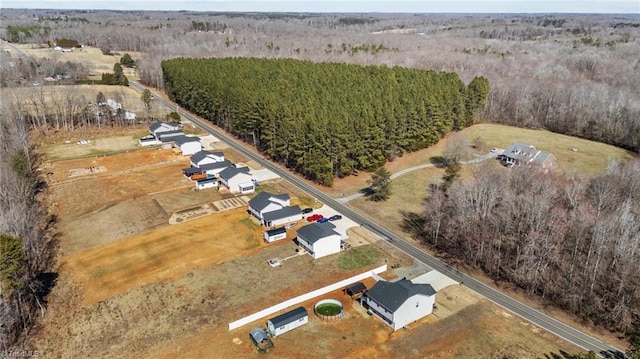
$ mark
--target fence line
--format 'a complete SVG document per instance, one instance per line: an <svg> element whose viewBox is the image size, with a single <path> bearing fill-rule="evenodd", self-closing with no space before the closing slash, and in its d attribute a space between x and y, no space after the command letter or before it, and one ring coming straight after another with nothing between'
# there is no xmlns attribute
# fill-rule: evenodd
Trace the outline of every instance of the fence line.
<svg viewBox="0 0 640 359"><path fill-rule="evenodd" d="M387 271L387 264L386 264L374 269L318 289L296 297L292 298L260 311L230 323L229 324L229 330L231 331L249 323L277 312L289 307L343 287L356 281L362 280L370 277L379 278L378 274Z"/></svg>

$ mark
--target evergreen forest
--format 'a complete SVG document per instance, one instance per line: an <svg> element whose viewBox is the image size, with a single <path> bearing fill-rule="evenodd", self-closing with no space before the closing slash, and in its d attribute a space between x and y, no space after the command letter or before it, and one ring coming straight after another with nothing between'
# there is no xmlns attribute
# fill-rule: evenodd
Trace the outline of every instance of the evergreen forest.
<svg viewBox="0 0 640 359"><path fill-rule="evenodd" d="M319 63L289 59L234 58L177 58L161 62L166 91L170 98L185 108L200 115L246 142L250 143L273 160L281 163L320 184L331 186L334 178L353 174L360 170L370 171L404 153L418 150L433 145L445 134L472 125L475 112L485 105L490 83L483 77L475 77L468 86L454 73L429 71L399 67L367 66L339 63Z"/></svg>

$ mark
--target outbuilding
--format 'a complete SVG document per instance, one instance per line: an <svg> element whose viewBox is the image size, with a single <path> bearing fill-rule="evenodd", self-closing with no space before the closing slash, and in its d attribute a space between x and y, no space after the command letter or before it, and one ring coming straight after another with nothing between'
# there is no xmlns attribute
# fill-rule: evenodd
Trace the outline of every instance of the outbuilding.
<svg viewBox="0 0 640 359"><path fill-rule="evenodd" d="M270 334L274 336L278 336L283 334L296 328L308 323L308 313L304 307L298 307L298 308L268 320L267 325Z"/></svg>
<svg viewBox="0 0 640 359"><path fill-rule="evenodd" d="M209 178L197 180L195 184L196 191L197 190L199 190L211 188L218 188L218 179L214 177L213 178Z"/></svg>
<svg viewBox="0 0 640 359"><path fill-rule="evenodd" d="M365 292L366 290L366 286L361 282L356 282L345 287L344 292L352 298L358 298L362 296Z"/></svg>
<svg viewBox="0 0 640 359"><path fill-rule="evenodd" d="M265 231L264 236L264 238L265 242L270 243L279 240L284 239L287 237L287 233L285 228L284 227L280 227L278 228L277 228Z"/></svg>
<svg viewBox="0 0 640 359"><path fill-rule="evenodd" d="M257 347L259 351L264 352L268 350L273 348L273 344L267 335L265 331L261 328L255 327L250 331L250 336L252 340Z"/></svg>

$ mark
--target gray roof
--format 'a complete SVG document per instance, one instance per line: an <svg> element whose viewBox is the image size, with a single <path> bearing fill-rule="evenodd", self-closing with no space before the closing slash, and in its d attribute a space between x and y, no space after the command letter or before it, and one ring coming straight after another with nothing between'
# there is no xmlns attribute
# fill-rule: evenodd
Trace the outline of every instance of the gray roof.
<svg viewBox="0 0 640 359"><path fill-rule="evenodd" d="M262 343L260 342L267 340L268 342L268 338L266 332L261 328L255 327L250 331L250 335L253 340L257 343Z"/></svg>
<svg viewBox="0 0 640 359"><path fill-rule="evenodd" d="M436 294L436 292L430 284L415 284L408 280L404 279L396 282L378 281L365 295L373 301L385 308L392 313L396 311L404 302L415 295L419 294L427 296L431 296Z"/></svg>
<svg viewBox="0 0 640 359"><path fill-rule="evenodd" d="M176 137L174 140L176 145L180 146L180 145L192 142L199 142L201 138L197 137L190 137L186 136L182 135L184 136Z"/></svg>
<svg viewBox="0 0 640 359"><path fill-rule="evenodd" d="M177 137L184 136L184 134L182 130L173 130L171 131L167 131L158 133L157 137L161 140Z"/></svg>
<svg viewBox="0 0 640 359"><path fill-rule="evenodd" d="M276 229L267 230L266 232L268 236L273 236L286 233L286 229L284 227L274 228Z"/></svg>
<svg viewBox="0 0 640 359"><path fill-rule="evenodd" d="M363 292L366 290L366 286L361 282L356 282L345 287L347 294L352 295L358 293Z"/></svg>
<svg viewBox="0 0 640 359"><path fill-rule="evenodd" d="M302 213L301 209L298 205L290 207L284 207L278 210L268 212L263 214L263 221L268 222L289 217L297 215L301 217Z"/></svg>
<svg viewBox="0 0 640 359"><path fill-rule="evenodd" d="M304 307L299 307L291 311L267 320L271 322L274 328L278 328L302 318L303 318L309 315Z"/></svg>
<svg viewBox="0 0 640 359"><path fill-rule="evenodd" d="M302 236L307 243L313 244L319 240L335 234L336 235L340 234L334 231L335 225L329 222L324 223L314 223L304 226L297 231L298 236L302 235Z"/></svg>
<svg viewBox="0 0 640 359"><path fill-rule="evenodd" d="M226 168L232 166L232 163L228 160L223 160L225 161L211 163L205 164L198 167L204 171L222 168Z"/></svg>
<svg viewBox="0 0 640 359"><path fill-rule="evenodd" d="M209 178L197 180L197 184L202 184L214 182L218 182L218 179L214 177L213 178Z"/></svg>
<svg viewBox="0 0 640 359"><path fill-rule="evenodd" d="M175 123L155 122L149 126L150 131L153 132L157 131L157 130L162 128L165 127L165 128L169 128L174 127L172 128L178 129L180 124L176 123Z"/></svg>
<svg viewBox="0 0 640 359"><path fill-rule="evenodd" d="M248 167L244 167L238 168L231 166L229 166L218 174L221 179L229 180L230 179L236 176L237 174L242 173L250 174L250 170Z"/></svg>
<svg viewBox="0 0 640 359"><path fill-rule="evenodd" d="M199 168L195 167L190 167L188 168L184 168L183 171L185 175L190 176L194 174L198 174L203 172L203 170Z"/></svg>
<svg viewBox="0 0 640 359"><path fill-rule="evenodd" d="M546 159L548 159L553 154L538 150L532 145L518 142L513 144L506 148L504 152L497 159L504 159L508 158L516 161L520 163L534 163L542 165Z"/></svg>
<svg viewBox="0 0 640 359"><path fill-rule="evenodd" d="M195 163L196 163L206 158L210 155L213 155L217 157L221 157L224 158L224 156L223 152L211 152L203 150L202 150L190 156L190 160Z"/></svg>
<svg viewBox="0 0 640 359"><path fill-rule="evenodd" d="M275 195L268 192L260 192L247 203L252 208L256 209L257 211L261 211L265 208L271 203L272 203L271 198L275 197L284 201L291 199L288 194Z"/></svg>

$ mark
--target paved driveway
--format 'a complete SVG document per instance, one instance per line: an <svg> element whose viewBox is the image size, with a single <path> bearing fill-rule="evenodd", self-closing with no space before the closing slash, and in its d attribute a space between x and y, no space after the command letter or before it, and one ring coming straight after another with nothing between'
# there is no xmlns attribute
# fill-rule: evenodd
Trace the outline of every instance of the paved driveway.
<svg viewBox="0 0 640 359"><path fill-rule="evenodd" d="M305 217L318 213L328 218L336 214L340 214L344 217L342 219L335 221L330 222L336 226L335 230L340 234L343 240L349 237L347 235L347 229L360 226L356 222L349 218L343 215L334 209L324 204L320 209L316 209L311 213L306 215ZM305 224L311 223L305 220Z"/></svg>

